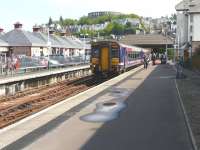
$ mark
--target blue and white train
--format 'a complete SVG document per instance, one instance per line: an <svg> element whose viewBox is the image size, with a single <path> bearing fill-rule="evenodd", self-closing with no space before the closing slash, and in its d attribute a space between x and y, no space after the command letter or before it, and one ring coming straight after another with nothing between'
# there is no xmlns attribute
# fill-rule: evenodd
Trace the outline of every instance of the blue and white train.
<svg viewBox="0 0 200 150"><path fill-rule="evenodd" d="M107 41L103 41L93 42L91 46L91 68L94 74L98 75L103 74L107 74L105 75L118 73L116 74L126 71L128 68L136 66L143 63L143 57L144 55L148 55L150 52L150 50L134 46L131 46L120 43L116 41L112 41L111 40Z"/></svg>

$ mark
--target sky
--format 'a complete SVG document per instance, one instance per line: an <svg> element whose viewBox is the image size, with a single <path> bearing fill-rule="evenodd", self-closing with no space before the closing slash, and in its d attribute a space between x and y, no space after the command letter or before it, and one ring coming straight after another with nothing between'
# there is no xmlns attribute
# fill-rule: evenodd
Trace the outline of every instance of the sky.
<svg viewBox="0 0 200 150"><path fill-rule="evenodd" d="M175 5L182 0L2 0L0 7L0 28L3 28L7 32L13 29L13 24L18 21L23 24L23 29L31 31L33 25L47 23L50 16L51 16L53 20L58 20L61 15L64 19L65 18L77 19L83 16L87 16L88 12L101 11L115 11L125 13L134 13L140 16L148 17L152 17L154 18L169 15L175 12Z"/></svg>

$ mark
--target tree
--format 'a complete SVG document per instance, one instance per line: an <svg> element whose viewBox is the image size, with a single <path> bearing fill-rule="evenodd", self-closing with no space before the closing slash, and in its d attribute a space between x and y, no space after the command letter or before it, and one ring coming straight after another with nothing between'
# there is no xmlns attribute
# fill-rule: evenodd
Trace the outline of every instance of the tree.
<svg viewBox="0 0 200 150"><path fill-rule="evenodd" d="M107 35L113 34L116 35L122 35L124 32L124 26L115 22L111 23L110 22L104 30Z"/></svg>
<svg viewBox="0 0 200 150"><path fill-rule="evenodd" d="M88 25L92 24L92 20L91 22L92 19L85 16L84 16L80 18L78 22L79 25L86 25L84 24Z"/></svg>
<svg viewBox="0 0 200 150"><path fill-rule="evenodd" d="M171 17L170 15L169 19L171 22L172 23L175 25L176 24L177 16L176 14L171 14Z"/></svg>
<svg viewBox="0 0 200 150"><path fill-rule="evenodd" d="M113 23L109 23L104 30L104 34L105 32L108 36L109 35L112 33L113 27L114 26Z"/></svg>
<svg viewBox="0 0 200 150"><path fill-rule="evenodd" d="M64 27L65 26L74 25L78 22L76 20L70 19L65 19L63 22Z"/></svg>
<svg viewBox="0 0 200 150"><path fill-rule="evenodd" d="M53 21L51 17L49 17L48 26L49 28L53 23Z"/></svg>
<svg viewBox="0 0 200 150"><path fill-rule="evenodd" d="M117 35L122 35L124 32L124 26L120 24L116 23L113 23L113 25L112 34Z"/></svg>
<svg viewBox="0 0 200 150"><path fill-rule="evenodd" d="M63 27L64 25L64 21L62 16L60 16L59 21L60 26Z"/></svg>

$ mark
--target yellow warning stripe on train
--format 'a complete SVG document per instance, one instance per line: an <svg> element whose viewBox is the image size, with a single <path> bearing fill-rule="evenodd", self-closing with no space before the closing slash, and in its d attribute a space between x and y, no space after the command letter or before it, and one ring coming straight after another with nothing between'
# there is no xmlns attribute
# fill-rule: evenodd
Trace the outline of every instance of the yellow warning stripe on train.
<svg viewBox="0 0 200 150"><path fill-rule="evenodd" d="M119 58L112 58L112 65L118 65L119 63Z"/></svg>

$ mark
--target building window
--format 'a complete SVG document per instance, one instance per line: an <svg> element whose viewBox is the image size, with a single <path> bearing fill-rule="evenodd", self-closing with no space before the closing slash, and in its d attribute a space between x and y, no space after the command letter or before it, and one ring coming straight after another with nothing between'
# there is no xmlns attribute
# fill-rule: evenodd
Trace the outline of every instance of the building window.
<svg viewBox="0 0 200 150"><path fill-rule="evenodd" d="M190 16L190 22L193 23L193 18L194 18L192 14Z"/></svg>
<svg viewBox="0 0 200 150"><path fill-rule="evenodd" d="M191 24L190 29L190 33L194 32L193 31L193 26Z"/></svg>

